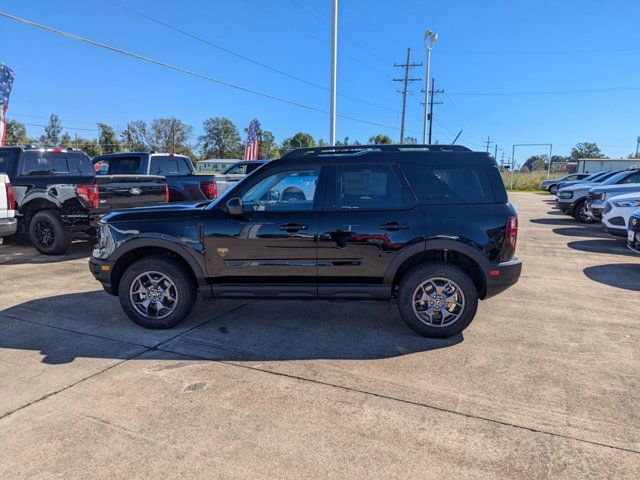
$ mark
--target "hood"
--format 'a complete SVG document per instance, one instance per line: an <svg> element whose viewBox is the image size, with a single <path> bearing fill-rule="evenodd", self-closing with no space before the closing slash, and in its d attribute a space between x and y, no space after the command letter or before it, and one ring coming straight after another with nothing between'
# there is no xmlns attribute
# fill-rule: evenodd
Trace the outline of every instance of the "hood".
<svg viewBox="0 0 640 480"><path fill-rule="evenodd" d="M590 190L590 193L598 194L603 193L607 194L607 197L612 197L611 193L621 192L619 193L634 192L640 192L640 183L632 183L628 184L614 185L609 185L605 186L595 187Z"/></svg>
<svg viewBox="0 0 640 480"><path fill-rule="evenodd" d="M570 184L572 185L562 187L560 191L574 191L584 189L588 189L597 184L592 182L581 182L583 183Z"/></svg>
<svg viewBox="0 0 640 480"><path fill-rule="evenodd" d="M622 194L617 194L607 199L610 201L620 201L629 200L640 199L640 188L639 188L635 191Z"/></svg>
<svg viewBox="0 0 640 480"><path fill-rule="evenodd" d="M116 222L135 221L158 220L189 219L199 216L206 208L218 200L210 201L179 202L169 203L152 206L138 207L115 211L103 217L101 221L106 222Z"/></svg>

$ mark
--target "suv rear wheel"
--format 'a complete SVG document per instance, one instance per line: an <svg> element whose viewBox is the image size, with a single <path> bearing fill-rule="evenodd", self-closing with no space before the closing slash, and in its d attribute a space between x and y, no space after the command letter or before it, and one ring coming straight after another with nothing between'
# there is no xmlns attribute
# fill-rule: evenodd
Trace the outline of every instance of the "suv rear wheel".
<svg viewBox="0 0 640 480"><path fill-rule="evenodd" d="M405 275L399 284L399 309L405 323L413 330L423 336L437 338L446 338L459 334L470 324L476 313L478 302L478 295L476 287L470 277L458 267L444 262L432 262L416 266Z"/></svg>
<svg viewBox="0 0 640 480"><path fill-rule="evenodd" d="M63 254L68 250L72 240L71 232L67 230L58 212L54 210L44 210L36 213L30 220L28 229L30 239L35 248L41 253L45 255L58 255Z"/></svg>
<svg viewBox="0 0 640 480"><path fill-rule="evenodd" d="M175 326L187 317L195 304L196 296L196 289L186 268L178 261L169 257L151 256L140 259L127 268L120 281L118 292L120 303L127 316L137 324L143 327L151 329L166 329Z"/></svg>

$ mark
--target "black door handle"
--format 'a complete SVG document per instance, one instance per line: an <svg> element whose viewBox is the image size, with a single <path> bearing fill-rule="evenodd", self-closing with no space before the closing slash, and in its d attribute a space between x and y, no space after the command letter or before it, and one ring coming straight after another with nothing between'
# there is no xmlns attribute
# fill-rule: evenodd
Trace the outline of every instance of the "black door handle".
<svg viewBox="0 0 640 480"><path fill-rule="evenodd" d="M383 230L394 231L407 229L410 227L409 226L405 224L401 224L397 222L393 221L394 222L388 222L385 224L380 225L379 228Z"/></svg>
<svg viewBox="0 0 640 480"><path fill-rule="evenodd" d="M307 229L307 226L293 223L289 223L280 226L280 230L286 231L289 232L296 232Z"/></svg>

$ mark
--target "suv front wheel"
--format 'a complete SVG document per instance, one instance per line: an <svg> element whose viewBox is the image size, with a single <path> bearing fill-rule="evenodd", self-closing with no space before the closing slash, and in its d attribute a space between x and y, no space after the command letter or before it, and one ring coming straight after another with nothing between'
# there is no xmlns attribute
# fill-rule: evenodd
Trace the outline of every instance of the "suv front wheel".
<svg viewBox="0 0 640 480"><path fill-rule="evenodd" d="M405 275L400 282L398 299L400 312L406 324L413 330L422 336L437 338L447 338L461 333L472 321L476 313L478 302L478 295L476 287L470 277L457 266L443 262L431 262L416 266Z"/></svg>
<svg viewBox="0 0 640 480"><path fill-rule="evenodd" d="M178 261L170 257L156 256L151 256L140 259L127 268L120 281L118 291L119 300L124 311L130 319L140 326L151 329L163 329L170 328L176 325L189 315L195 303L196 297L196 288L186 268Z"/></svg>

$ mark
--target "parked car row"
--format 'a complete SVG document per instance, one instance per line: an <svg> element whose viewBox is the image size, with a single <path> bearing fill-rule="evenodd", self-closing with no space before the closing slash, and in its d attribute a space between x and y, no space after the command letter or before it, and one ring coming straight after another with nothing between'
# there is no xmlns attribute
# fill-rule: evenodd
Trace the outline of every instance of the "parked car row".
<svg viewBox="0 0 640 480"><path fill-rule="evenodd" d="M217 197L215 177L195 174L191 160L187 157L170 153L142 152L128 152L101 156L91 159L82 151L70 149L26 147L0 147L0 185L2 193L0 197L0 238L14 234L18 230L26 233L34 246L41 254L56 255L67 252L74 236L80 234L94 235L100 218L111 211L178 201L210 200Z"/></svg>
<svg viewBox="0 0 640 480"><path fill-rule="evenodd" d="M545 185L553 184L557 187L555 205L563 213L573 216L576 221L584 223L600 222L603 229L613 237L626 239L629 247L640 254L640 239L638 235L638 218L640 218L640 169L630 169L622 171L609 171L599 172L578 180L559 179ZM549 187L545 188L550 191Z"/></svg>

